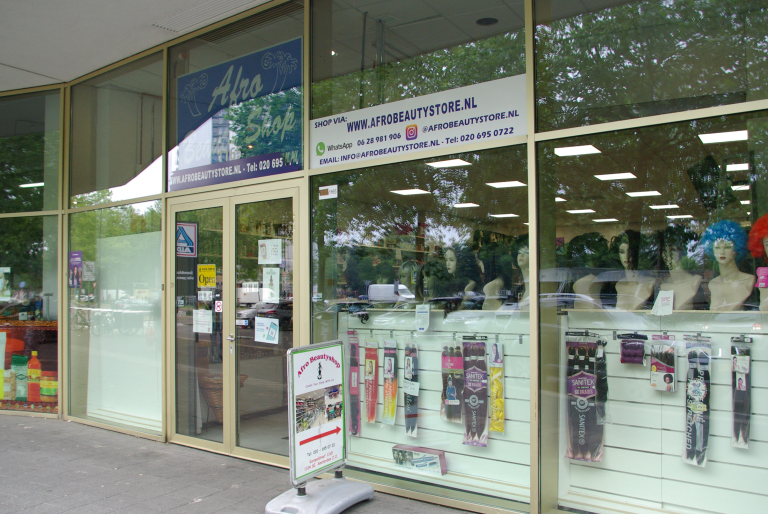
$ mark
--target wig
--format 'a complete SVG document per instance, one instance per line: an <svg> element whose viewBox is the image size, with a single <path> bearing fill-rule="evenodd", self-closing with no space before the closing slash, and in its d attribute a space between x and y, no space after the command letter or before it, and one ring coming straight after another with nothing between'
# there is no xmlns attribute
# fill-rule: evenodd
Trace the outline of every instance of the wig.
<svg viewBox="0 0 768 514"><path fill-rule="evenodd" d="M666 265L664 259L664 253L668 247L674 248L679 251L682 257L687 257L688 253L688 246L690 242L699 240L699 236L694 232L685 226L671 224L663 230L661 230L656 233L658 241L658 259L659 267L666 269Z"/></svg>
<svg viewBox="0 0 768 514"><path fill-rule="evenodd" d="M529 238L529 234L524 234L515 238L511 250L512 264L516 269L520 269L517 263L517 258L519 253L522 248L528 248L530 253Z"/></svg>
<svg viewBox="0 0 768 514"><path fill-rule="evenodd" d="M749 234L748 245L748 249L754 258L766 257L763 243L763 239L768 236L768 213L759 218L752 227Z"/></svg>
<svg viewBox="0 0 768 514"><path fill-rule="evenodd" d="M705 253L709 258L714 259L714 244L718 241L723 240L733 243L737 263L741 261L747 256L747 244L748 238L746 232L738 223L731 220L723 220L708 227L700 241Z"/></svg>
<svg viewBox="0 0 768 514"><path fill-rule="evenodd" d="M574 237L568 244L566 254L567 261L570 267L575 268L600 268L606 266L605 258L608 251L608 241L604 236L597 232L590 232Z"/></svg>

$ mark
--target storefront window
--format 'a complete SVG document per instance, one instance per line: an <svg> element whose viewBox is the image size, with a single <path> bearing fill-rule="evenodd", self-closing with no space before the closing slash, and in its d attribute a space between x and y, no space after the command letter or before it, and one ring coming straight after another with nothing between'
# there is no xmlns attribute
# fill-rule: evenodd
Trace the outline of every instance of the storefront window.
<svg viewBox="0 0 768 514"><path fill-rule="evenodd" d="M173 191L243 180L299 170L302 166L303 102L303 47L304 19L302 2L290 2L175 46L169 50L169 163L168 190Z"/></svg>
<svg viewBox="0 0 768 514"><path fill-rule="evenodd" d="M161 203L157 201L77 213L70 216L68 263L69 355L69 415L153 434L162 434L162 346L160 312L162 275L161 258Z"/></svg>
<svg viewBox="0 0 768 514"><path fill-rule="evenodd" d="M768 148L766 144L768 113L761 111L538 143L540 222L541 302L542 476L559 477L549 493L561 507L602 512L727 512L763 510L763 500L756 481L768 468L759 455L762 443L761 356L768 343L764 313L768 310L766 273Z"/></svg>
<svg viewBox="0 0 768 514"><path fill-rule="evenodd" d="M3 376L4 390L0 404L0 409L42 413L58 413L58 305L57 270L58 228L56 216L5 218L0 226L0 355L4 355L3 364Z"/></svg>
<svg viewBox="0 0 768 514"><path fill-rule="evenodd" d="M312 3L313 38L312 43L312 119L319 118L525 73L524 1L499 2L486 0L472 2L438 2L421 0L405 2L382 2L357 6L348 3L317 0Z"/></svg>
<svg viewBox="0 0 768 514"><path fill-rule="evenodd" d="M53 210L58 209L60 105L59 90L51 92L14 96L0 99L0 181L2 185L0 192L0 212L5 213Z"/></svg>
<svg viewBox="0 0 768 514"><path fill-rule="evenodd" d="M72 208L133 199L162 193L162 53L159 52L73 86L71 90L72 133L71 137L70 200Z"/></svg>
<svg viewBox="0 0 768 514"><path fill-rule="evenodd" d="M515 146L312 177L312 341L319 342L340 338L347 342L352 366L359 368L351 381L349 463L359 473L379 473L378 479L368 474L367 480L383 480L407 489L425 487L441 496L460 497L488 505L509 505L509 501L529 502L529 471L529 256L525 146ZM305 410L304 420L311 425L314 414Z"/></svg>
<svg viewBox="0 0 768 514"><path fill-rule="evenodd" d="M757 100L766 98L765 78L768 71L764 32L768 11L762 2L741 2L730 0L699 2L683 0L602 1L599 8L561 0L536 0L536 66L538 129L544 131Z"/></svg>

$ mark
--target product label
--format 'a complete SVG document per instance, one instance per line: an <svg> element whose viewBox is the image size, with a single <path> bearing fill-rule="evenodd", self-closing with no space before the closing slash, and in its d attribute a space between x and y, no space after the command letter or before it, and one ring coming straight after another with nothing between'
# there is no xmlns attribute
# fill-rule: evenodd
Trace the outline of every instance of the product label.
<svg viewBox="0 0 768 514"><path fill-rule="evenodd" d="M583 372L579 372L579 373L567 379L567 390L568 394L574 396L582 398L590 398L596 395L596 378L594 375Z"/></svg>

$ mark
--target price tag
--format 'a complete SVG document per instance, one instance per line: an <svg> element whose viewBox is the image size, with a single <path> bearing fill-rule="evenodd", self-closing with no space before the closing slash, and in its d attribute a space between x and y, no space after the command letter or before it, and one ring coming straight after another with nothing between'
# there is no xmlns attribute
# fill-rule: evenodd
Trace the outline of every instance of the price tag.
<svg viewBox="0 0 768 514"><path fill-rule="evenodd" d="M419 396L419 382L415 382L407 380L403 381L403 389L404 393L413 396Z"/></svg>

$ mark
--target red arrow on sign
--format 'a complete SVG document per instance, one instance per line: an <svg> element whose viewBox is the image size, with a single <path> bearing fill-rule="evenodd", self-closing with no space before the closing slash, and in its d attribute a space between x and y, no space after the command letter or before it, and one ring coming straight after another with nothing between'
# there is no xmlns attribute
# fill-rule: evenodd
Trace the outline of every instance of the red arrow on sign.
<svg viewBox="0 0 768 514"><path fill-rule="evenodd" d="M330 431L313 436L304 440L300 442L300 446L305 444L322 438L329 435L333 435L337 434L341 431L340 427L337 426L335 429Z"/></svg>

